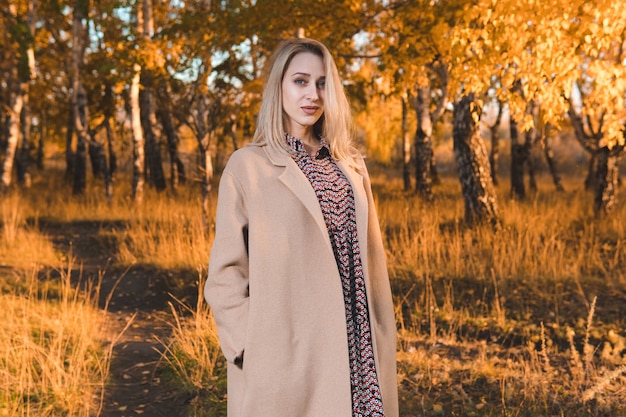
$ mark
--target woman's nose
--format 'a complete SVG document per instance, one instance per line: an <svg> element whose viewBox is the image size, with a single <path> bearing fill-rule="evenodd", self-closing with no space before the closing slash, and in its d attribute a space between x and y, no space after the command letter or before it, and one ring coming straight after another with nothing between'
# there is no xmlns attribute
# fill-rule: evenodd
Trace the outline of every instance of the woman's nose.
<svg viewBox="0 0 626 417"><path fill-rule="evenodd" d="M310 100L315 100L319 99L319 93L318 88L316 83L311 83L308 88L307 91L308 98L312 99Z"/></svg>

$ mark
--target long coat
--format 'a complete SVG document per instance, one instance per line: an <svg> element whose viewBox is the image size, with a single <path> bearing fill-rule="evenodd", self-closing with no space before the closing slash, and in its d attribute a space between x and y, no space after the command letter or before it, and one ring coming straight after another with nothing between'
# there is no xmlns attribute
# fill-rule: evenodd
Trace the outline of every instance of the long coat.
<svg viewBox="0 0 626 417"><path fill-rule="evenodd" d="M222 350L227 361L228 417L348 417L352 415L348 346L344 302L340 276L317 197L307 178L287 153L254 144L234 152L227 163L220 182L215 235L204 292L214 314ZM337 162L353 187L360 249L362 256L376 364L386 417L398 417L396 357L396 326L383 246L368 175L364 163L358 172L343 162Z"/></svg>

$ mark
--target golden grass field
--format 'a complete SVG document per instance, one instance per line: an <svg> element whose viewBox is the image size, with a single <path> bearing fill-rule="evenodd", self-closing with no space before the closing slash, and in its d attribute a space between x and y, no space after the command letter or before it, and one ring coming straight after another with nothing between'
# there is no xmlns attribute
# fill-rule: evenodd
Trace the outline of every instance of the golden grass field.
<svg viewBox="0 0 626 417"><path fill-rule="evenodd" d="M398 366L402 416L626 416L626 206L620 202L611 217L593 219L590 194L582 188L584 169L571 168L565 179L566 193L556 193L545 173L540 174L538 191L522 202L510 200L506 177L498 188L502 230L464 227L461 189L452 169L443 173L432 204L424 204L416 196L402 191L398 174L387 166L371 166L371 175L386 247L398 322ZM101 229L96 238L105 245L115 241L112 263L101 267L119 270L145 264L161 270L205 272L213 233L203 227L198 189L186 184L176 194L147 192L142 206L137 207L128 199L129 189L118 177L114 201L107 205L100 184L90 186L85 196L74 198L58 173L38 175L32 189L5 195L0 202L0 300L4 322L0 329L0 416L98 416L110 373L112 349L122 330L111 324L110 315L98 301L100 288L97 277L82 277L91 284L77 287L69 277L75 258L57 249L41 224L47 222L102 222L119 226ZM199 296L198 303L173 300L167 316L173 332L164 345L162 366L168 383L194 395L185 413L191 416L224 416L224 371L210 312ZM197 294L198 283L180 279L179 285Z"/></svg>

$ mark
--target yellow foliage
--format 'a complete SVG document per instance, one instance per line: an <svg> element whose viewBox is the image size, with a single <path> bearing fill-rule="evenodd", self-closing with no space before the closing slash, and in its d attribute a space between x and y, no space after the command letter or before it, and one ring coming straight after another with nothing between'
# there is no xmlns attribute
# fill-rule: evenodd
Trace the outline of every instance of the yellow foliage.
<svg viewBox="0 0 626 417"><path fill-rule="evenodd" d="M364 110L355 115L355 120L362 133L365 147L369 155L381 162L386 163L390 162L394 158L397 145L401 137L401 118L402 112L400 99L396 97L389 97L377 96L372 98L367 104ZM410 131L411 136L415 130Z"/></svg>

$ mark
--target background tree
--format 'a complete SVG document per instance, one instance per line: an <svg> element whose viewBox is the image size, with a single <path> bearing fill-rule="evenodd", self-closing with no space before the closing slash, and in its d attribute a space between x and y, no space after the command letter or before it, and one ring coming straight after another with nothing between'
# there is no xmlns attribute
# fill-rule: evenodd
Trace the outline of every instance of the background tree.
<svg viewBox="0 0 626 417"><path fill-rule="evenodd" d="M88 37L88 31L85 29L83 21L88 19L89 7L89 1L85 0L75 0L72 13L72 61L71 68L72 90L72 113L74 121L73 125L77 138L76 149L75 153L73 191L74 194L82 194L86 186L86 163L87 145L89 138L89 116L87 104L87 94L81 79L81 69Z"/></svg>
<svg viewBox="0 0 626 417"><path fill-rule="evenodd" d="M484 142L479 133L478 122L482 109L477 104L472 92L462 97L455 105L454 112L454 123L453 132L455 157L459 174L465 206L465 219L471 225L479 223L488 223L495 227L499 225L500 221L495 191L490 171L485 169L488 165L488 157Z"/></svg>
<svg viewBox="0 0 626 417"><path fill-rule="evenodd" d="M17 182L24 187L29 188L31 184L31 178L30 163L32 158L30 154L31 147L32 113L30 103L30 92L33 81L37 76L35 55L34 50L36 26L37 20L36 16L37 0L29 0L27 4L26 27L23 31L26 39L26 55L28 60L27 81L22 87L23 104L20 115L20 124L21 142L16 154Z"/></svg>
<svg viewBox="0 0 626 417"><path fill-rule="evenodd" d="M28 113L23 118L23 112L28 112L29 82L35 76L34 37L35 1L31 0L24 7L24 3L11 1L8 5L8 15L5 15L4 38L9 66L7 70L5 82L8 88L8 101L6 123L7 140L5 146L5 153L0 172L0 187L3 191L11 184L12 174L21 136L26 132L27 136L31 125L22 127L20 122L30 123L30 117ZM28 143L22 143L22 149L28 149ZM22 141L28 140L26 136Z"/></svg>
<svg viewBox="0 0 626 417"><path fill-rule="evenodd" d="M624 151L626 131L624 121L626 114L624 107L624 99L626 92L626 21L626 6L622 2L616 3L601 1L595 7L585 4L580 7L574 21L578 24L572 25L571 32L580 60L580 67L574 87L568 98L568 115L577 138L581 144L590 154L590 168L588 176L588 184L594 189L594 213L598 216L608 215L616 202L618 185L618 162Z"/></svg>
<svg viewBox="0 0 626 417"><path fill-rule="evenodd" d="M574 82L584 85L585 105L591 119L595 119L601 129L603 139L600 146L618 150L623 141L623 120L624 72L623 58L619 58L624 40L624 4L603 1L592 5L582 0L560 4L529 1L492 3L485 0L468 8L468 23L455 27L457 43L465 48L466 61L457 66L466 76L456 75L455 80L474 86L487 84L487 77L496 74L503 82L497 94L510 108L512 117L518 121L520 130L525 135L537 122L557 127L562 125L570 109L571 98L575 98ZM532 101L540 107L539 120L535 121L531 113L524 111ZM604 211L603 204L595 203L596 212ZM598 185L595 196L603 194L602 185ZM613 194L614 187L607 191Z"/></svg>
<svg viewBox="0 0 626 417"><path fill-rule="evenodd" d="M232 149L243 144L251 134L261 94L263 66L276 44L302 28L305 35L323 39L335 55L359 123L359 141L366 151L387 164L404 151L401 163L406 167L414 153L416 189L427 201L433 196L433 135L444 112L472 96L476 103L468 107L477 125L485 115L475 111L492 107L492 99L513 121L523 146L541 147L549 154L548 129L556 133L570 121L586 147L595 155L607 148L607 166L617 166L623 145L624 5L603 0L592 6L583 1L547 3L528 0L494 2L490 0L435 2L398 0L389 2L340 0L251 2L247 1L129 2L122 0L37 2L35 15L27 11L34 0L12 0L9 11L3 14L2 61L0 69L3 85L0 127L4 152L3 165L15 162L18 149L32 149L32 145L17 146L16 138L28 137L30 131L66 152L68 172L82 163L83 148L90 151L93 176L104 175L106 192L110 194L117 150L134 149L133 195L139 200L147 174L155 188L165 188L162 156L168 151L172 188L184 177L184 159L178 153L182 135L190 131L196 138L200 179L207 202L211 191L213 165L217 170ZM31 122L20 123L9 109L20 103L19 83L28 72L15 72L27 67L29 44L37 58L37 77L29 80ZM609 211L616 190L613 173L594 183L598 213ZM456 121L458 151L480 154L469 119ZM514 158L511 183L524 185L526 172L533 182L530 158ZM493 182L496 163L483 162L480 170L459 172L491 172ZM85 174L74 174L76 189L84 188ZM75 30L82 33L82 51L72 37ZM411 151L406 132L415 125ZM155 157L145 166L147 151ZM492 136L492 156L498 142ZM403 183L411 185L407 170ZM74 101L68 100L69 92L75 92ZM84 9L83 18L73 19ZM457 135L469 133L463 141Z"/></svg>
<svg viewBox="0 0 626 417"><path fill-rule="evenodd" d="M142 0L142 8L138 10L138 31L137 35L140 40L141 52L143 63L140 79L141 87L139 93L141 126L143 131L147 171L149 182L158 191L164 190L166 185L160 149L160 139L157 135L156 102L155 92L160 74L164 69L165 62L163 45L152 39L159 36L155 32L155 19L156 11L151 0ZM163 13L159 13L163 26L168 25ZM156 3L162 6L167 6L164 4Z"/></svg>
<svg viewBox="0 0 626 417"><path fill-rule="evenodd" d="M379 54L378 60L382 77L393 81L395 90L401 95L408 94L408 101L415 113L416 125L414 140L415 190L425 201L432 200L432 187L434 170L433 127L441 117L449 100L448 81L449 66L451 59L449 55L451 40L449 33L464 2L454 2L400 1L391 3L374 23L374 27L370 29L372 33L372 43ZM405 150L405 162L408 154Z"/></svg>

